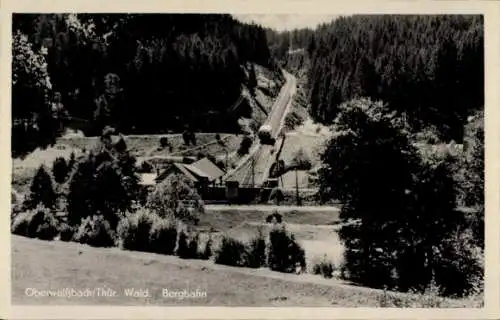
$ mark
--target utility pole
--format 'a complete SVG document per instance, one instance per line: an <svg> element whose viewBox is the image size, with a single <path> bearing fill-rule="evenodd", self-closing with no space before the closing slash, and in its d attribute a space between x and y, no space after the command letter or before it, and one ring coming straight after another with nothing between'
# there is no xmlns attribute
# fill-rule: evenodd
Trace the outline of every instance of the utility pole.
<svg viewBox="0 0 500 320"><path fill-rule="evenodd" d="M252 188L254 188L255 184L255 170L254 163L254 159L252 156L251 161L252 177Z"/></svg>
<svg viewBox="0 0 500 320"><path fill-rule="evenodd" d="M295 172L296 188L296 198L297 206L298 206L302 205L300 204L300 200L298 184L298 171L296 168Z"/></svg>
<svg viewBox="0 0 500 320"><path fill-rule="evenodd" d="M229 170L228 163L228 150L227 148L223 149L225 150L225 164L226 172L230 171Z"/></svg>

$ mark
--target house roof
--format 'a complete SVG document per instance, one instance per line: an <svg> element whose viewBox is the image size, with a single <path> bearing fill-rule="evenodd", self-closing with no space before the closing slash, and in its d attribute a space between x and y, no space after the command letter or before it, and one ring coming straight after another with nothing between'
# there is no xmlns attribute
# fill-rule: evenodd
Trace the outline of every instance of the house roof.
<svg viewBox="0 0 500 320"><path fill-rule="evenodd" d="M188 164L183 164L183 166L193 174L196 176L202 177L211 180L211 177L206 173L201 170L195 166Z"/></svg>
<svg viewBox="0 0 500 320"><path fill-rule="evenodd" d="M187 165L180 163L174 163L173 165L178 169L189 179L194 182L197 182L198 180L198 178L194 175L185 167Z"/></svg>
<svg viewBox="0 0 500 320"><path fill-rule="evenodd" d="M207 158L203 158L191 164L190 167L194 167L211 181L215 180L223 176L224 172L211 161Z"/></svg>
<svg viewBox="0 0 500 320"><path fill-rule="evenodd" d="M167 177L172 171L172 169L176 169L184 175L190 180L194 182L198 182L200 180L206 179L211 182L219 178L224 175L224 172L220 169L207 158L203 158L191 164L178 163L174 163L168 168L161 173L156 179L157 182L161 181Z"/></svg>

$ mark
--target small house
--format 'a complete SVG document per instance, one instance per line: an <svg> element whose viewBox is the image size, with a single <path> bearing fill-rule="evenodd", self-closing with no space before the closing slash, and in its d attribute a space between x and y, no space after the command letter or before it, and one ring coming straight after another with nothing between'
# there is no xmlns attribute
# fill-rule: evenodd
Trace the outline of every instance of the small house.
<svg viewBox="0 0 500 320"><path fill-rule="evenodd" d="M211 161L207 158L203 158L191 164L179 163L173 163L157 176L155 180L158 184L172 174L179 174L183 176L193 183L198 190L203 194L203 192L209 185L215 185L224 174L224 172Z"/></svg>

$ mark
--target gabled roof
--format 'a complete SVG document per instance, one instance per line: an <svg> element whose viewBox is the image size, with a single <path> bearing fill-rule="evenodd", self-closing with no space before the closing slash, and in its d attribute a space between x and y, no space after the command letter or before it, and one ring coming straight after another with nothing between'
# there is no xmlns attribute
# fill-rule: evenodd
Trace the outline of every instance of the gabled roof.
<svg viewBox="0 0 500 320"><path fill-rule="evenodd" d="M194 182L197 182L198 180L185 166L184 164L180 163L174 163L173 165L179 170L189 179Z"/></svg>
<svg viewBox="0 0 500 320"><path fill-rule="evenodd" d="M188 164L183 164L183 166L193 174L196 176L202 177L211 180L211 177L206 173L202 171L198 168L192 165Z"/></svg>
<svg viewBox="0 0 500 320"><path fill-rule="evenodd" d="M172 173L172 170L176 170L181 172L184 175L191 181L196 182L206 179L211 182L219 178L224 175L224 172L214 164L207 158L203 158L191 164L178 163L174 163L160 174L156 179L157 182L164 180L168 175Z"/></svg>
<svg viewBox="0 0 500 320"><path fill-rule="evenodd" d="M224 172L211 161L207 158L203 158L189 165L189 168L195 168L196 172L194 173L200 172L200 176L204 176L206 177L211 181L215 180L223 176Z"/></svg>

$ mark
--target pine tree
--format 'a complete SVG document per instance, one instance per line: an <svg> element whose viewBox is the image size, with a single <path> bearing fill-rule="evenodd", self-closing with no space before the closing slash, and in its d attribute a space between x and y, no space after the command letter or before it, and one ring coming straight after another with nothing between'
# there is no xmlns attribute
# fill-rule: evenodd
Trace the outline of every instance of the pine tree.
<svg viewBox="0 0 500 320"><path fill-rule="evenodd" d="M109 130L104 130L101 142L90 154L80 160L70 182L70 188L68 196L68 207L70 222L77 225L82 218L98 214L103 215L113 228L118 224L119 214L132 209L133 202L138 200L139 194L139 178L136 173L135 158L129 154L126 144L122 137L114 145L108 136Z"/></svg>
<svg viewBox="0 0 500 320"><path fill-rule="evenodd" d="M61 157L57 157L53 163L52 170L53 175L55 182L61 184L65 182L69 172L70 168L66 162L65 158Z"/></svg>
<svg viewBox="0 0 500 320"><path fill-rule="evenodd" d="M252 95L255 95L255 90L257 87L257 79L254 64L251 64L251 67L249 72L248 81L248 88L249 88Z"/></svg>
<svg viewBox="0 0 500 320"><path fill-rule="evenodd" d="M37 171L33 179L30 189L30 193L26 204L29 209L34 209L39 204L41 204L47 208L51 208L54 206L56 199L56 194L53 188L52 179L51 177L43 165L41 165Z"/></svg>

